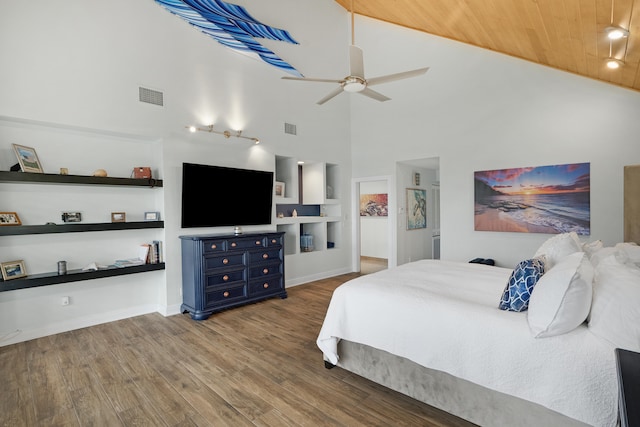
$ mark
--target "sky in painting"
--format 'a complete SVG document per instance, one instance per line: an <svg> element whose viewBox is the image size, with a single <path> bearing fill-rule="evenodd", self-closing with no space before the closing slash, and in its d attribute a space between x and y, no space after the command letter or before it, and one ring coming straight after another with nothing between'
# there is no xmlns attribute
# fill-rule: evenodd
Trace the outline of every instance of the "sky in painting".
<svg viewBox="0 0 640 427"><path fill-rule="evenodd" d="M508 195L539 194L555 194L585 192L590 191L590 163L576 163L559 165L508 169L475 172L475 179L482 181L497 191Z"/></svg>

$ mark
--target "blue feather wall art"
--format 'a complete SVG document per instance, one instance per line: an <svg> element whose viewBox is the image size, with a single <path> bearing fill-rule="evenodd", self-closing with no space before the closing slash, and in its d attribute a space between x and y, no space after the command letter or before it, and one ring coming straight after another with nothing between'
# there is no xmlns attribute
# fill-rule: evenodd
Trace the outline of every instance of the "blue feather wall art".
<svg viewBox="0 0 640 427"><path fill-rule="evenodd" d="M286 30L279 29L263 24L252 17L244 7L218 0L154 0L159 4L223 45L247 55L261 60L286 72L295 76L302 77L301 73L279 57L273 52L260 44L255 38L268 39L298 44Z"/></svg>

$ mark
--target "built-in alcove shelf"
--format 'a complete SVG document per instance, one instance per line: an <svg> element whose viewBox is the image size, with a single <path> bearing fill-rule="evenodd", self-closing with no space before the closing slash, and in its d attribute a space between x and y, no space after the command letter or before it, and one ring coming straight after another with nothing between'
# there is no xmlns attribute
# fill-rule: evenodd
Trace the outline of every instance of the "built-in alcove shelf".
<svg viewBox="0 0 640 427"><path fill-rule="evenodd" d="M135 222L94 223L55 224L57 225L32 225L4 226L0 227L0 236L21 235L46 234L82 232L107 231L141 229L145 229L164 228L164 221L139 221Z"/></svg>
<svg viewBox="0 0 640 427"><path fill-rule="evenodd" d="M144 179L130 178L69 175L34 173L0 171L0 182L56 184L79 185L127 186L148 187L163 187L163 181L159 179Z"/></svg>
<svg viewBox="0 0 640 427"><path fill-rule="evenodd" d="M127 267L115 267L104 269L85 271L80 269L76 270L70 270L65 274L61 275L56 272L42 273L29 275L23 278L13 279L5 281L0 280L0 292L37 287L51 285L110 277L153 271L165 269L165 263L157 263L155 264L149 264Z"/></svg>

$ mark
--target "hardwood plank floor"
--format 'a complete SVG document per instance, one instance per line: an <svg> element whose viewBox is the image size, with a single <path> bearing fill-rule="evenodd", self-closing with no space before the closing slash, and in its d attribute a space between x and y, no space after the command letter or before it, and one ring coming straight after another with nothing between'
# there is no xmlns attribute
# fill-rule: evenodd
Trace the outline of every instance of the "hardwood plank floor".
<svg viewBox="0 0 640 427"><path fill-rule="evenodd" d="M287 299L272 299L215 314L205 321L193 321L187 314L164 317L156 313L81 329L0 348L0 426L9 426L203 426L471 426L467 422L338 368L327 370L315 342L334 288L357 274L348 274L290 288Z"/></svg>

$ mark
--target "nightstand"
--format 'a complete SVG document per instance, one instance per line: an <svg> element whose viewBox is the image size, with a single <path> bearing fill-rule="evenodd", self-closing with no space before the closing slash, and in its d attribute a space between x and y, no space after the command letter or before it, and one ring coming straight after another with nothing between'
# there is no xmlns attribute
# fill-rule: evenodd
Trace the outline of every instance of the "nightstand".
<svg viewBox="0 0 640 427"><path fill-rule="evenodd" d="M617 348L615 349L619 391L619 414L621 427L627 427L640 426L640 407L638 403L640 400L640 353Z"/></svg>

